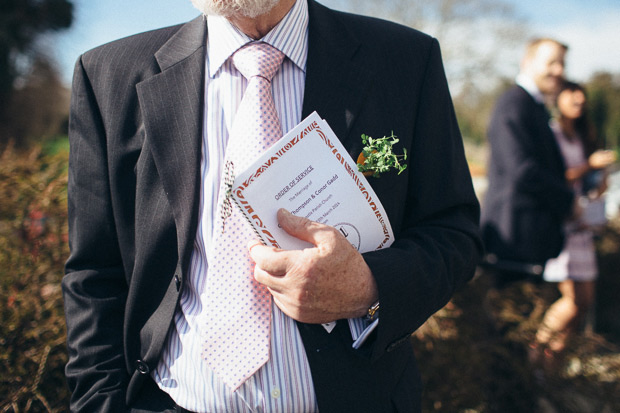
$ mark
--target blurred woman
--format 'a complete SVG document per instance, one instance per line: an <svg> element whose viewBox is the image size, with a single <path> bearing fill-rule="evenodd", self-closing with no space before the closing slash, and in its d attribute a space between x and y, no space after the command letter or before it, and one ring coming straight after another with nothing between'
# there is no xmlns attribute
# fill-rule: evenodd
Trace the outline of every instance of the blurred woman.
<svg viewBox="0 0 620 413"><path fill-rule="evenodd" d="M600 197L606 188L604 177L600 178L594 187L584 185L586 178L592 176L593 172L600 176L604 169L615 161L615 155L610 151L596 151L596 141L589 124L586 109L586 95L584 89L576 83L566 82L562 87L556 101L558 114L551 124L566 167L566 179L573 186L576 201L572 217L565 224L565 242L563 250L558 257L547 261L543 276L545 281L558 283L558 287L561 297L546 311L543 321L536 334L535 341L531 344L532 354L536 361L552 362L556 359L556 355L565 349L567 341L575 332L592 306L595 296L595 281L598 275L595 250L592 231L585 221L581 201Z"/></svg>

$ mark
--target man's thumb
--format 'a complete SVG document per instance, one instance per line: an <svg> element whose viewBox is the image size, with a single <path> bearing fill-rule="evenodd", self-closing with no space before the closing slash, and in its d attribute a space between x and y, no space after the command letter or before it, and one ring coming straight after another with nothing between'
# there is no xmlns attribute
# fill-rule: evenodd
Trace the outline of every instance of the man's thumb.
<svg viewBox="0 0 620 413"><path fill-rule="evenodd" d="M290 235L297 238L317 246L316 234L318 227L322 225L312 221L304 217L299 217L294 215L282 207L277 212L278 221L281 227Z"/></svg>

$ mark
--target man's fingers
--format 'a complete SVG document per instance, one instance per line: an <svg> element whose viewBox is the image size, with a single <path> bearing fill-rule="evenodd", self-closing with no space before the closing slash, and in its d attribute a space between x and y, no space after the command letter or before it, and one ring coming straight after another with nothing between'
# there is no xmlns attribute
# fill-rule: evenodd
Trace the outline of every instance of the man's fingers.
<svg viewBox="0 0 620 413"><path fill-rule="evenodd" d="M265 246L258 240L248 242L248 248L250 256L252 259L260 269L274 276L281 276L285 274L295 258L291 256L292 251L287 251Z"/></svg>

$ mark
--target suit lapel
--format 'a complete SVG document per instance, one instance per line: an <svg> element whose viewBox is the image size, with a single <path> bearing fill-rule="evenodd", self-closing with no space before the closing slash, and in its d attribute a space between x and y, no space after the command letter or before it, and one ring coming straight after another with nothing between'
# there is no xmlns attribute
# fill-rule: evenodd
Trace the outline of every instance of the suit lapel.
<svg viewBox="0 0 620 413"><path fill-rule="evenodd" d="M368 94L369 84L373 74L364 64L362 43L346 30L333 12L313 0L309 0L309 44L302 118L315 111L327 121L341 141L345 143L362 105Z"/></svg>
<svg viewBox="0 0 620 413"><path fill-rule="evenodd" d="M181 259L188 257L196 227L200 189L200 168L202 129L202 108L204 81L206 22L202 16L183 26L155 55L162 72L138 84L137 89L145 127L147 144L150 148L163 186L173 211L179 239L179 253Z"/></svg>

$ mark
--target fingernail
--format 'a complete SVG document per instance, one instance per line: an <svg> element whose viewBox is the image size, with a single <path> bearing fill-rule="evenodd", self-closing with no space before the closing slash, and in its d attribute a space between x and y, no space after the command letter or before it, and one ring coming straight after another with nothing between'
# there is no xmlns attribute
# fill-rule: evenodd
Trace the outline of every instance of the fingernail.
<svg viewBox="0 0 620 413"><path fill-rule="evenodd" d="M294 215L287 210L283 208L282 208L277 212L279 212L279 216L278 220L281 222L289 222Z"/></svg>

